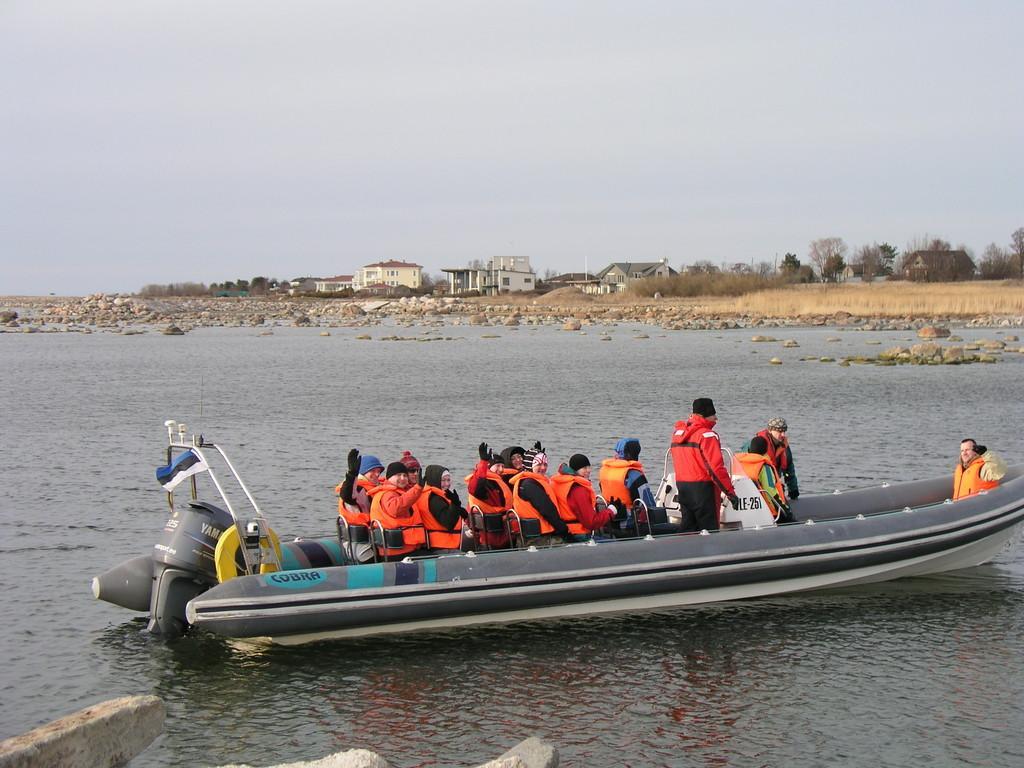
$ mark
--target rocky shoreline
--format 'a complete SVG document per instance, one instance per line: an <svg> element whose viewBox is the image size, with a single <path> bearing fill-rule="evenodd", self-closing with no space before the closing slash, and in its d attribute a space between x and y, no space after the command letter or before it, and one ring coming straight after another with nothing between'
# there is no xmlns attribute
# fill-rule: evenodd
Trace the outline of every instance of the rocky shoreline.
<svg viewBox="0 0 1024 768"><path fill-rule="evenodd" d="M652 300L645 302L597 302L577 292L564 293L564 289L543 296L496 300L487 298L425 297L368 300L277 297L225 298L141 298L136 296L97 294L81 297L0 297L0 332L107 332L127 334L158 331L174 336L199 327L317 327L322 328L372 326L390 318L400 325L478 325L487 326L556 325L568 330L582 330L585 326L636 323L668 331L814 327L826 326L869 331L917 331L927 326L1024 328L1024 316L930 317L859 317L848 312L782 317L726 312L690 301Z"/></svg>
<svg viewBox="0 0 1024 768"><path fill-rule="evenodd" d="M147 749L152 742L163 733L166 711L165 703L154 694L116 698L90 706L19 735L0 741L0 768L90 768L122 766ZM558 768L559 754L555 747L534 736L520 742L498 757L483 764L478 768ZM276 768L388 768L389 764L385 758L367 749L356 748L338 752L320 759L280 764ZM232 763L221 768L253 768L249 765Z"/></svg>

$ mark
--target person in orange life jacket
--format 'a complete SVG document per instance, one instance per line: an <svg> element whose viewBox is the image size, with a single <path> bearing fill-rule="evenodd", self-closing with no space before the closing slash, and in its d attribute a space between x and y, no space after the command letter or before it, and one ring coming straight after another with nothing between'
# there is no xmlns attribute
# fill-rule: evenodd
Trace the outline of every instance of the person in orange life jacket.
<svg viewBox="0 0 1024 768"><path fill-rule="evenodd" d="M412 455L410 451L404 450L398 461L405 465L411 477L418 476L422 468L420 462Z"/></svg>
<svg viewBox="0 0 1024 768"><path fill-rule="evenodd" d="M799 488L792 451L788 439L788 425L785 419L780 417L774 417L768 421L766 429L756 433L768 442L769 450L767 454L778 474L785 482L788 498L795 501L799 496ZM741 451L750 451L749 442L741 446Z"/></svg>
<svg viewBox="0 0 1024 768"><path fill-rule="evenodd" d="M366 525L369 520L370 499L367 490L380 484L379 476L385 467L376 456L370 455L360 456L359 450L354 448L349 451L347 458L347 473L342 483L334 488L339 497L339 515L345 516L350 523ZM359 519L359 515L366 516Z"/></svg>
<svg viewBox="0 0 1024 768"><path fill-rule="evenodd" d="M457 552L461 550L462 540L462 521L467 518L467 514L456 491L452 487L452 478L449 469L439 465L428 465L424 471L423 493L415 503L414 507L428 533L428 540L431 553Z"/></svg>
<svg viewBox="0 0 1024 768"><path fill-rule="evenodd" d="M482 442L478 448L479 460L472 475L466 478L468 492L472 497L491 508L483 511L496 511L509 508L510 492L508 481L509 474L503 458L490 451L486 442ZM518 450L517 457L520 471L522 467L522 448L510 448L505 451ZM510 455L508 462L513 461Z"/></svg>
<svg viewBox="0 0 1024 768"><path fill-rule="evenodd" d="M548 467L548 460L539 441L534 444L534 449L526 451L523 458L524 470L512 479L513 497L513 507L521 517L535 517L541 521L542 536L531 539L529 543L541 546L561 543L575 539L568 526L559 514L550 480L546 475Z"/></svg>
<svg viewBox="0 0 1024 768"><path fill-rule="evenodd" d="M720 492L725 494L734 507L739 503L729 473L724 466L719 438L714 429L718 417L711 398L698 398L693 401L691 415L688 420L676 422L671 441L671 452L677 489L677 497L682 513L682 532L693 532L703 529L711 531L719 528L718 515L720 503Z"/></svg>
<svg viewBox="0 0 1024 768"><path fill-rule="evenodd" d="M524 463L525 449L520 446L513 445L506 448L498 455L504 468L501 473L507 482L510 483L513 476L524 469Z"/></svg>
<svg viewBox="0 0 1024 768"><path fill-rule="evenodd" d="M782 481L770 459L768 442L762 435L757 435L749 441L749 451L736 454L735 458L745 472L758 486L761 494L778 523L794 522L794 518L787 503Z"/></svg>
<svg viewBox="0 0 1024 768"><path fill-rule="evenodd" d="M371 501L368 490L379 485L379 477L384 468L377 457L370 455L360 457L359 450L352 448L347 455L348 471L342 483L334 489L339 496L339 515L350 525L369 526ZM373 558L373 547L367 542L355 544L355 557L360 562L370 562Z"/></svg>
<svg viewBox="0 0 1024 768"><path fill-rule="evenodd" d="M499 458L489 450L487 443L483 442L478 446L479 460L473 473L465 478L471 505L476 505L484 514L501 514L512 507L512 492L508 482L510 477L521 470L523 449L517 446L508 447ZM502 531L485 531L480 533L480 543L490 548L506 548L509 542L507 533ZM512 467L505 467L506 460ZM514 468L514 464L518 464L518 469Z"/></svg>
<svg viewBox="0 0 1024 768"><path fill-rule="evenodd" d="M371 502L370 516L372 521L377 521L386 529L403 529L403 545L398 547L378 548L380 556L400 556L426 546L426 540L421 519L414 506L423 491L418 477L416 482L411 481L407 467L401 462L391 462L384 472L385 482L370 490Z"/></svg>
<svg viewBox="0 0 1024 768"><path fill-rule="evenodd" d="M998 486L998 482L1006 473L1006 466L1002 459L983 445L979 445L973 438L966 438L960 442L960 459L954 473L953 500L958 500Z"/></svg>
<svg viewBox="0 0 1024 768"><path fill-rule="evenodd" d="M616 443L614 458L604 460L599 471L599 480L602 494L610 504L621 510L630 511L634 502L639 499L650 509L656 505L655 499L639 459L641 448L639 441L633 438L622 438Z"/></svg>
<svg viewBox="0 0 1024 768"><path fill-rule="evenodd" d="M578 535L603 529L611 523L614 518L625 519L626 513L624 508L617 509L597 500L590 479L592 469L590 461L584 454L573 454L567 464L562 464L552 479L556 504L560 515L566 522L571 533Z"/></svg>

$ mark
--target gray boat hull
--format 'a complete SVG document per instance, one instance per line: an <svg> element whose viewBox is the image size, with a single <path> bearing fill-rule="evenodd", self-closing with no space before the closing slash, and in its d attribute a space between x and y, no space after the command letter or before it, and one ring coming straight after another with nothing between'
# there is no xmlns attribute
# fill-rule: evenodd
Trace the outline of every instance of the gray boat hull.
<svg viewBox="0 0 1024 768"><path fill-rule="evenodd" d="M234 638L266 638L285 645L328 638L487 622L624 611L712 602L879 581L965 568L986 562L1014 539L1024 519L1024 468L1017 467L992 491L954 503L944 501L952 483L948 477L825 496L803 497L794 503L798 524L738 531L594 542L537 550L492 552L421 559L405 562L300 570L232 579L191 600L185 611L189 624Z"/></svg>

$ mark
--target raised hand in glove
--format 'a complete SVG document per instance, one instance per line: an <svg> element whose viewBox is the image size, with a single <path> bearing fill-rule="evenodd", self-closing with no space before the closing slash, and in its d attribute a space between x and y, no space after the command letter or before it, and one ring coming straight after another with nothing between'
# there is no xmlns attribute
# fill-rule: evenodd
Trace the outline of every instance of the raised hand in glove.
<svg viewBox="0 0 1024 768"><path fill-rule="evenodd" d="M739 498L736 494L731 494L727 496L727 497L731 505L734 509L739 510Z"/></svg>
<svg viewBox="0 0 1024 768"><path fill-rule="evenodd" d="M481 442L478 448L479 456L481 460L490 461L491 455L488 449L488 444L485 442Z"/></svg>
<svg viewBox="0 0 1024 768"><path fill-rule="evenodd" d="M347 463L348 473L354 476L357 475L360 465L360 454L358 449L353 448L348 452L347 459Z"/></svg>
<svg viewBox="0 0 1024 768"><path fill-rule="evenodd" d="M539 440L534 443L533 448L538 452L544 452L544 448Z"/></svg>

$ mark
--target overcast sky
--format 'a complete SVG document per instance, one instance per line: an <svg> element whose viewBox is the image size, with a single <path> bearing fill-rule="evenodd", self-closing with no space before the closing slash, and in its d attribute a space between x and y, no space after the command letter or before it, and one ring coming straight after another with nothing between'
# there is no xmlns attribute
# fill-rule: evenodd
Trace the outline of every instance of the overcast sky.
<svg viewBox="0 0 1024 768"><path fill-rule="evenodd" d="M1024 2L557 2L415 2L105 1L0 0L0 260L0 295L134 291L148 283L345 274L378 259L401 259L422 264L428 273L495 255L526 255L538 272L595 270L612 261L771 262L792 250L804 261L812 238L842 236L851 249L877 240L898 245L929 233L982 252L990 241L1005 245L1024 220L1024 70L1021 41Z"/></svg>

